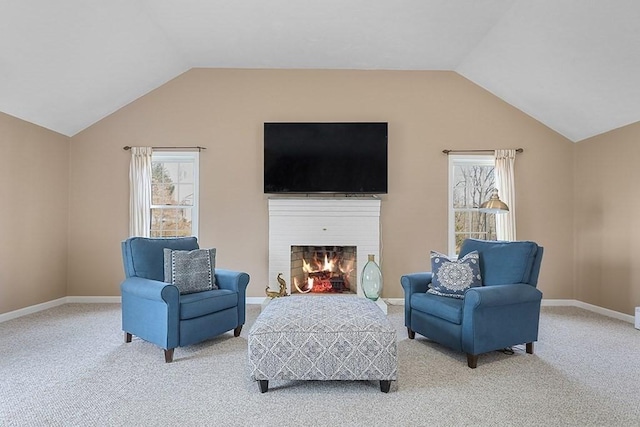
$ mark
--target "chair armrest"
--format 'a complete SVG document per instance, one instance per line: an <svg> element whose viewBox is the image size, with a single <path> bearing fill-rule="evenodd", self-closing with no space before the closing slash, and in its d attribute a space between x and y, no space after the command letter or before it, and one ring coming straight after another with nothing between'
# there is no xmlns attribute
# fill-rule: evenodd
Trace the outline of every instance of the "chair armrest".
<svg viewBox="0 0 640 427"><path fill-rule="evenodd" d="M216 284L220 289L226 289L231 290L237 292L244 292L249 282L249 275L246 273L237 271L221 269L216 268L215 272Z"/></svg>
<svg viewBox="0 0 640 427"><path fill-rule="evenodd" d="M180 294L178 288L172 284L134 276L124 280L121 285L121 294L128 294L139 298L167 302L174 301L178 303Z"/></svg>
<svg viewBox="0 0 640 427"><path fill-rule="evenodd" d="M179 346L179 324L180 294L177 287L169 283L133 276L124 280L121 285L122 303L122 330L153 343L165 349L171 349Z"/></svg>
<svg viewBox="0 0 640 427"><path fill-rule="evenodd" d="M221 289L225 289L237 292L238 296L238 326L244 325L246 318L246 289L250 279L250 277L247 273L236 271L215 268L216 285Z"/></svg>
<svg viewBox="0 0 640 427"><path fill-rule="evenodd" d="M472 288L466 291L464 301L465 311L467 307L486 307L510 305L515 304L531 302L539 302L542 298L542 292L533 286L525 283L517 283L519 284L499 285L476 287Z"/></svg>
<svg viewBox="0 0 640 427"><path fill-rule="evenodd" d="M401 284L404 290L404 298L405 326L411 329L411 296L415 293L424 293L427 291L428 287L432 280L432 272L420 272L418 273L413 273L401 276Z"/></svg>
<svg viewBox="0 0 640 427"><path fill-rule="evenodd" d="M540 308L542 293L532 285L521 283L516 284L487 286L472 288L466 291L463 306L462 331L462 350L469 354L475 355L517 344L532 342L537 340Z"/></svg>
<svg viewBox="0 0 640 427"><path fill-rule="evenodd" d="M421 272L419 273L413 273L401 276L401 284L404 289L405 296L410 295L414 293L423 293L427 291L428 287L432 280L432 272Z"/></svg>

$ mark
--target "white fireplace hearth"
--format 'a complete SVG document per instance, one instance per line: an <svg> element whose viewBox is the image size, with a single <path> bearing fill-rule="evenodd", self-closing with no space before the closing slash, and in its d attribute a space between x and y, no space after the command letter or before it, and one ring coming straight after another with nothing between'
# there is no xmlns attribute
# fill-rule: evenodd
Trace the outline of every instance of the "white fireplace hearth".
<svg viewBox="0 0 640 427"><path fill-rule="evenodd" d="M356 246L356 280L357 296L364 297L360 284L360 276L370 254L375 255L376 262L380 262L380 199L359 197L356 198L269 198L269 285L273 290L277 290L277 276L281 272L287 283L287 291L291 294L292 287L291 268L291 249L296 246ZM380 300L379 306L386 312L386 304Z"/></svg>

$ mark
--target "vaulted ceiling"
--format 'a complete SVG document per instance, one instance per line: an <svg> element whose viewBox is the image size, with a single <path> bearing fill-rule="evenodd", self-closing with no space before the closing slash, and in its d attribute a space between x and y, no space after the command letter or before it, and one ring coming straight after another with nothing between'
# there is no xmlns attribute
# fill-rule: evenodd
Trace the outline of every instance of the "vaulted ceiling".
<svg viewBox="0 0 640 427"><path fill-rule="evenodd" d="M575 142L640 120L640 0L226 0L0 0L0 111L70 136L193 67L425 70L453 70Z"/></svg>

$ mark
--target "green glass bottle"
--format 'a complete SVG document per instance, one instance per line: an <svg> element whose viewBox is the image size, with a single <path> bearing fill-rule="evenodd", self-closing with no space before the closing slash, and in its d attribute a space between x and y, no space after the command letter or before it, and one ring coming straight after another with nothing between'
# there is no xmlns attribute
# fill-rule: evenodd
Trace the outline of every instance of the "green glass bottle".
<svg viewBox="0 0 640 427"><path fill-rule="evenodd" d="M375 302L381 295L383 286L383 280L381 271L378 265L375 261L375 255L369 253L368 257L368 261L363 268L361 276L361 286L365 297Z"/></svg>

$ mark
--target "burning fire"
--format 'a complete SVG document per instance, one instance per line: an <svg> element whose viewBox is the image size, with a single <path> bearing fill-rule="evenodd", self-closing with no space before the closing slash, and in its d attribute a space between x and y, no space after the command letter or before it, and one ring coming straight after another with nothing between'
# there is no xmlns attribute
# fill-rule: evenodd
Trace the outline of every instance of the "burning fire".
<svg viewBox="0 0 640 427"><path fill-rule="evenodd" d="M342 292L336 288L337 283L343 288L350 288L350 284L348 279L349 275L353 270L353 261L346 261L341 264L337 258L329 259L329 255L325 253L323 262L314 258L313 262L307 262L303 257L303 270L307 279L305 284L299 283L298 279L294 277L293 281L294 285L298 292L303 293L315 292L319 293Z"/></svg>

